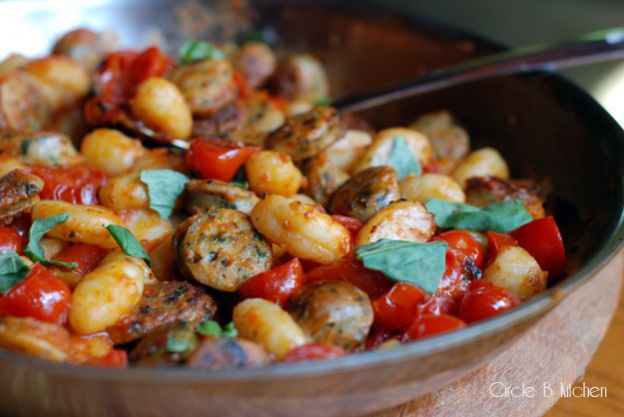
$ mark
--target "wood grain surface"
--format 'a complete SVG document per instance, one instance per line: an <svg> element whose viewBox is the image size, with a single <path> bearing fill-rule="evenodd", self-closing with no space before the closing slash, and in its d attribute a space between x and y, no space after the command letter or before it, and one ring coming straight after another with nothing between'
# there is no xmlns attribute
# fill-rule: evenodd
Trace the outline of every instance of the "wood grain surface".
<svg viewBox="0 0 624 417"><path fill-rule="evenodd" d="M621 292L619 305L605 338L587 369L583 380L588 384L594 386L607 386L608 394L607 398L562 398L544 417L619 417L624 416L624 287Z"/></svg>
<svg viewBox="0 0 624 417"><path fill-rule="evenodd" d="M564 300L508 349L490 363L450 385L397 407L370 415L366 417L459 417L474 416L503 417L536 417L544 415L559 400L561 384L572 384L584 381L589 387L607 386L608 398L563 398L547 417L614 417L624 415L623 398L624 377L621 356L624 351L624 340L621 335L624 328L624 309L620 306L612 323L611 318L618 304L624 269L624 252L616 257L595 277ZM506 396L494 397L489 389L493 383L501 383L510 387L534 387L534 395ZM587 367L611 323L613 328L609 337L589 369ZM544 395L544 384L554 387L552 395Z"/></svg>

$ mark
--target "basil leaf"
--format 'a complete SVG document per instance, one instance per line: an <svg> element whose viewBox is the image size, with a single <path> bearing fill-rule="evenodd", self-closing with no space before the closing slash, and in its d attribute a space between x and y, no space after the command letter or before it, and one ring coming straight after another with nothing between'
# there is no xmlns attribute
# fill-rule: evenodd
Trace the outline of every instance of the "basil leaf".
<svg viewBox="0 0 624 417"><path fill-rule="evenodd" d="M2 253L0 253L0 293L5 296L14 287L23 281L30 273L30 268L18 254L13 251Z"/></svg>
<svg viewBox="0 0 624 417"><path fill-rule="evenodd" d="M422 169L419 161L415 157L412 151L402 137L395 137L393 140L392 148L388 162L388 165L394 168L397 173L397 178L402 179L410 174L421 175L422 173Z"/></svg>
<svg viewBox="0 0 624 417"><path fill-rule="evenodd" d="M213 320L205 320L198 325L196 331L202 335L207 336L211 336L220 337L224 334L219 323Z"/></svg>
<svg viewBox="0 0 624 417"><path fill-rule="evenodd" d="M151 260L140 243L129 230L124 227L115 225L109 225L105 227L121 249L126 255L142 259L146 262L148 266L151 266Z"/></svg>
<svg viewBox="0 0 624 417"><path fill-rule="evenodd" d="M205 41L194 40L186 43L180 48L179 52L180 62L183 64L189 64L208 59L223 59L224 55L222 51L214 46L210 43Z"/></svg>
<svg viewBox="0 0 624 417"><path fill-rule="evenodd" d="M395 281L407 282L417 285L429 294L434 294L445 271L447 243L443 242L416 243L407 241L382 239L372 243L356 247L356 255L363 263L366 268L382 272L388 278Z"/></svg>
<svg viewBox="0 0 624 417"><path fill-rule="evenodd" d="M425 203L427 210L434 214L436 223L439 227L446 228L471 229L476 230L489 230L497 232L506 233L532 221L532 217L520 202L516 201L500 202L493 203L483 208L473 206L459 203L454 203L432 198Z"/></svg>
<svg viewBox="0 0 624 417"><path fill-rule="evenodd" d="M168 169L162 169L158 170L143 170L140 175L140 180L147 186L151 209L158 212L161 218L168 218L173 211L177 199L184 190L185 186L189 182L189 178L182 174L176 171Z"/></svg>
<svg viewBox="0 0 624 417"><path fill-rule="evenodd" d="M190 339L182 339L178 338L175 334L170 334L167 339L166 343L165 348L168 352L175 353L183 353L189 350L191 346Z"/></svg>
<svg viewBox="0 0 624 417"><path fill-rule="evenodd" d="M246 181L230 181L230 184L242 189L247 190L249 189L249 183Z"/></svg>
<svg viewBox="0 0 624 417"><path fill-rule="evenodd" d="M317 99L314 103L315 106L327 106L331 105L332 101L331 97L324 97Z"/></svg>
<svg viewBox="0 0 624 417"><path fill-rule="evenodd" d="M224 328L222 333L223 337L231 338L235 338L238 336L238 332L236 328L235 327L233 322L229 322Z"/></svg>
<svg viewBox="0 0 624 417"><path fill-rule="evenodd" d="M45 256L44 251L40 244L40 240L45 234L58 225L66 222L69 218L69 214L65 213L56 215L34 221L29 231L29 238L28 243L24 250L24 252L30 259L43 265L55 265L74 269L77 267L77 263L73 262L65 262L46 259Z"/></svg>

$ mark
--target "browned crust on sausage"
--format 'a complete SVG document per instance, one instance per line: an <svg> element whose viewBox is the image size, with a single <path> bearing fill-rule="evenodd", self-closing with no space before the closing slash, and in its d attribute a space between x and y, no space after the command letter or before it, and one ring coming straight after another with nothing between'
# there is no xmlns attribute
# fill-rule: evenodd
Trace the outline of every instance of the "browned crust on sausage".
<svg viewBox="0 0 624 417"><path fill-rule="evenodd" d="M368 220L376 213L387 206L392 202L400 199L400 192L396 176L396 172L391 167L385 166L379 166L366 169L355 174L345 183L337 189L332 198L329 205L329 211L332 213L355 217L364 222Z"/></svg>
<svg viewBox="0 0 624 417"><path fill-rule="evenodd" d="M487 176L469 178L466 183L466 200L468 204L479 206L485 206L494 202L517 201L521 202L534 219L543 218L545 215L542 198L538 195L516 181Z"/></svg>
<svg viewBox="0 0 624 417"><path fill-rule="evenodd" d="M170 325L178 321L184 321L190 324L195 325L214 316L217 306L211 295L206 294L197 287L187 282L177 281L165 281L145 286L141 300L131 313L127 314L114 325L106 329L115 344L124 344L138 339L159 328Z"/></svg>
<svg viewBox="0 0 624 417"><path fill-rule="evenodd" d="M220 369L244 367L251 367L264 365L270 363L270 357L263 347L256 343L247 340L235 338L211 338L204 339L199 347L194 351L187 361L187 365L191 367L203 369Z"/></svg>

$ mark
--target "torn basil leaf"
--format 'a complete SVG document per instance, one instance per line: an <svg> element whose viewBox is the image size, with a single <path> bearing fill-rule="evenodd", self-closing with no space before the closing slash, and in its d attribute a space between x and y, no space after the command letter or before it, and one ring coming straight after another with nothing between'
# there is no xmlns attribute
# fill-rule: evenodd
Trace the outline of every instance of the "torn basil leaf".
<svg viewBox="0 0 624 417"><path fill-rule="evenodd" d="M199 40L194 40L183 44L179 51L179 56L181 64L190 64L208 59L223 59L224 55L222 51L208 42Z"/></svg>
<svg viewBox="0 0 624 417"><path fill-rule="evenodd" d="M115 225L109 225L105 227L121 249L126 255L142 259L146 262L148 266L151 266L151 260L146 252L140 243L129 230L124 227Z"/></svg>
<svg viewBox="0 0 624 417"><path fill-rule="evenodd" d="M392 148L388 162L388 165L394 168L397 174L397 178L400 179L404 178L410 174L421 175L422 173L422 168L419 161L414 155L411 149L402 137L398 136L393 139Z"/></svg>
<svg viewBox="0 0 624 417"><path fill-rule="evenodd" d="M13 288L24 280L30 273L30 268L22 258L18 254L12 251L0 253L0 294L5 295Z"/></svg>
<svg viewBox="0 0 624 417"><path fill-rule="evenodd" d="M168 169L162 169L158 170L145 170L141 172L140 179L147 187L150 204L150 208L158 213L163 218L167 218L172 214L177 199L184 190L187 183L190 181L188 177L176 171Z"/></svg>
<svg viewBox="0 0 624 417"><path fill-rule="evenodd" d="M206 320L202 322L197 326L197 332L204 336L210 336L221 337L223 332L219 323L213 320Z"/></svg>
<svg viewBox="0 0 624 417"><path fill-rule="evenodd" d="M331 105L332 101L331 97L324 97L317 99L314 103L315 106L327 106Z"/></svg>
<svg viewBox="0 0 624 417"><path fill-rule="evenodd" d="M249 189L249 183L246 181L230 181L230 184L242 189L247 190Z"/></svg>
<svg viewBox="0 0 624 417"><path fill-rule="evenodd" d="M56 215L34 221L29 230L28 243L24 250L24 254L28 256L30 259L43 265L53 265L65 267L73 269L77 268L77 263L73 262L65 262L46 259L43 248L41 247L40 242L44 235L56 226L65 222L69 219L69 214L65 213Z"/></svg>
<svg viewBox="0 0 624 417"><path fill-rule="evenodd" d="M517 201L497 202L482 208L465 204L455 203L437 199L430 199L425 204L427 210L434 214L436 225L442 228L470 229L484 231L493 231L502 233L506 233L532 221L532 217L521 203Z"/></svg>
<svg viewBox="0 0 624 417"><path fill-rule="evenodd" d="M427 293L434 294L445 271L447 243L438 241L434 242L420 243L398 240L382 239L372 243L356 247L356 255L363 263L366 268L381 272L388 278L395 281L406 282L417 285Z"/></svg>
<svg viewBox="0 0 624 417"><path fill-rule="evenodd" d="M197 326L197 332L205 336L223 337L234 338L238 336L238 332L234 326L233 322L231 322L226 325L222 329L219 323L213 320L205 320Z"/></svg>

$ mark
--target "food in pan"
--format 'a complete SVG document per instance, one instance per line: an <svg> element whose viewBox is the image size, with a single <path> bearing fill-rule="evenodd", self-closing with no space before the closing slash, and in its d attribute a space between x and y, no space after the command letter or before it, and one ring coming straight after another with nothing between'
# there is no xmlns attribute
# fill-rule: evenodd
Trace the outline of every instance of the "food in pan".
<svg viewBox="0 0 624 417"><path fill-rule="evenodd" d="M513 309L565 275L565 249L556 223L544 208L545 195L529 180L513 180L503 156L493 148L471 149L469 134L446 110L418 116L410 126L376 130L353 115L345 115L330 106L328 78L320 61L307 53L276 51L258 40L217 46L203 41L188 41L175 59L154 46L144 50L113 50L99 33L81 28L60 38L50 55L32 60L15 54L0 63L0 347L55 361L90 366L179 366L219 369L323 359L394 346L457 330Z"/></svg>

